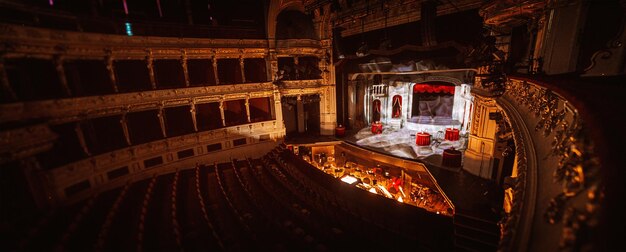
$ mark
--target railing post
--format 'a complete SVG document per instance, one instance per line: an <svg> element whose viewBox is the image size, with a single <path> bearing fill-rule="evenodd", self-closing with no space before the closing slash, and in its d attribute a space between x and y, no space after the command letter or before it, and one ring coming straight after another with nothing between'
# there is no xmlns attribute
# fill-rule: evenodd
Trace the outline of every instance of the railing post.
<svg viewBox="0 0 626 252"><path fill-rule="evenodd" d="M156 86L156 82L155 78L153 62L153 54L151 49L148 49L147 52L146 61L149 75L150 81L151 86L153 90L157 88Z"/></svg>
<svg viewBox="0 0 626 252"><path fill-rule="evenodd" d="M130 137L130 136L127 123L127 112L124 112L122 115L120 122L120 124L121 124L125 139L128 146L131 146L132 144Z"/></svg>
<svg viewBox="0 0 626 252"><path fill-rule="evenodd" d="M219 85L219 81L218 70L217 60L216 55L213 55L211 59L212 59L212 64L214 75L216 85Z"/></svg>
<svg viewBox="0 0 626 252"><path fill-rule="evenodd" d="M66 96L71 97L72 95L71 89L69 88L66 77L63 64L64 56L58 54L53 57L53 59L54 63L57 74L62 88Z"/></svg>
<svg viewBox="0 0 626 252"><path fill-rule="evenodd" d="M239 58L239 63L241 71L241 73L242 83L246 83L245 72L244 60L243 55L240 55Z"/></svg>
<svg viewBox="0 0 626 252"><path fill-rule="evenodd" d="M186 50L182 49L181 52L181 63L183 71L184 77L185 87L189 87L190 85L189 75L188 70L187 61L187 57Z"/></svg>
<svg viewBox="0 0 626 252"><path fill-rule="evenodd" d="M106 54L105 58L106 64L106 68L108 72L111 85L115 94L119 92L116 82L116 79L114 65L114 59L113 59L111 50L106 50Z"/></svg>

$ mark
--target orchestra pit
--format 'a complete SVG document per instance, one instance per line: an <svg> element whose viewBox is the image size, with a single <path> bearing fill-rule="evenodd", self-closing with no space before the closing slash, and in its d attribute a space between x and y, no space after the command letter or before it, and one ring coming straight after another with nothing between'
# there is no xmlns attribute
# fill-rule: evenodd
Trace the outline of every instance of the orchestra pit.
<svg viewBox="0 0 626 252"><path fill-rule="evenodd" d="M626 223L621 204L625 196L623 160L624 124L621 108L626 85L626 0L253 0L0 0L0 249L8 251L625 251Z"/></svg>

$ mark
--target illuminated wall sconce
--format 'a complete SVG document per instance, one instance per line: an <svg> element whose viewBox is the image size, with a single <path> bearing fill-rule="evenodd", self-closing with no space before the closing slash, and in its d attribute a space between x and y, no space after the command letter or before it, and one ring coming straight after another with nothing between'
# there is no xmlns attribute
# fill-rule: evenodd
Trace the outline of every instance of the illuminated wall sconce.
<svg viewBox="0 0 626 252"><path fill-rule="evenodd" d="M133 36L132 28L132 24L128 22L126 22L125 25L126 34L129 36Z"/></svg>

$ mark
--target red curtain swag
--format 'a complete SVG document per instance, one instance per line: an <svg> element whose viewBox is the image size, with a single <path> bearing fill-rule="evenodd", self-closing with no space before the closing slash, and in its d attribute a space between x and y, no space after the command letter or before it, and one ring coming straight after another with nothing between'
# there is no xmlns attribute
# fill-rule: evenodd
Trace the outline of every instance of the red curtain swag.
<svg viewBox="0 0 626 252"><path fill-rule="evenodd" d="M455 86L441 85L421 84L416 84L413 89L413 93L442 93L454 95Z"/></svg>

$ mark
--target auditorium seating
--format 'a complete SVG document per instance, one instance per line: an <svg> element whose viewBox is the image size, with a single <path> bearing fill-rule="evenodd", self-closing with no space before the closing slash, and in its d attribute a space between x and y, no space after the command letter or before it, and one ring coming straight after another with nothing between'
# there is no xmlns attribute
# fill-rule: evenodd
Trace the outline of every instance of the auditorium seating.
<svg viewBox="0 0 626 252"><path fill-rule="evenodd" d="M56 250L61 251L170 251L193 250L230 251L268 250L277 251L318 251L387 249L396 250L450 250L453 231L451 218L430 213L351 187L314 168L291 153L282 144L261 158L229 161L224 163L204 164L138 181L130 181L123 187L99 193L84 201L58 209L40 221L22 243L21 250L32 251Z"/></svg>

